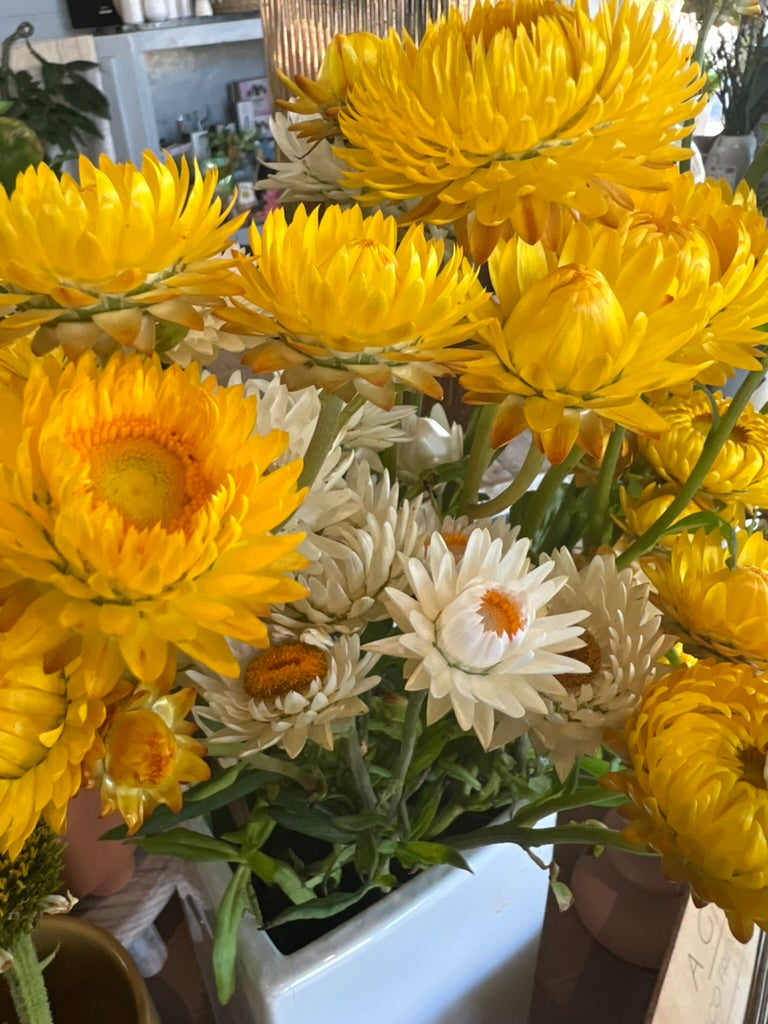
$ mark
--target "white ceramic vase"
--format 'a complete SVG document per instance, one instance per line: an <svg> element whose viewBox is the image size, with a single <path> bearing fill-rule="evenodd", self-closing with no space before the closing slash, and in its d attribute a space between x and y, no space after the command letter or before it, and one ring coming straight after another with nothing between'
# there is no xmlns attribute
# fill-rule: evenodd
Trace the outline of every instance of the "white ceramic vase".
<svg viewBox="0 0 768 1024"><path fill-rule="evenodd" d="M377 1024L526 1024L548 888L548 875L519 847L501 845L473 851L466 857L474 873L446 867L431 868L341 926L298 952L283 956L250 917L243 920L238 944L237 985L235 996L226 1007L219 1007L212 991L218 1024L334 1024L357 1020ZM207 908L203 922L190 921L202 974L211 986L211 936L215 920L214 906L219 904L231 874L226 864L189 864L191 882L199 889ZM539 847L536 854L546 861L552 851Z"/></svg>

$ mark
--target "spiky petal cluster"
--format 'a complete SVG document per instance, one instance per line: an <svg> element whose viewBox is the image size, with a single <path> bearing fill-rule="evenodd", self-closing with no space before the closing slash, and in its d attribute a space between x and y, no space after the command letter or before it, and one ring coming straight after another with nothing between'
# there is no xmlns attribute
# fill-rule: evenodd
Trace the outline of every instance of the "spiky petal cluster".
<svg viewBox="0 0 768 1024"><path fill-rule="evenodd" d="M643 567L658 592L653 601L667 614L697 643L727 658L744 659L761 668L768 667L768 540L759 532L736 531L737 553L735 564L730 565L730 553L718 531L707 534L703 529L693 533L680 533L671 543L668 555L659 553L647 559Z"/></svg>
<svg viewBox="0 0 768 1024"><path fill-rule="evenodd" d="M357 205L346 211L331 205L321 217L316 209L310 214L300 205L289 224L283 209L269 214L260 233L253 228L250 239L256 262L239 261L244 297L216 311L236 332L264 336L265 340L249 352L246 362L257 372L285 369L283 380L292 389L314 384L329 391L343 391L343 398L356 391L386 409L394 403L393 379L438 398L443 392L435 377L449 373L446 362L453 347L473 333L469 318L486 301L486 295L459 249L444 259L444 243L426 239L422 226L414 226L399 240L396 219L378 214L365 218Z"/></svg>
<svg viewBox="0 0 768 1024"><path fill-rule="evenodd" d="M179 170L170 156L163 162L146 152L140 169L130 164L119 165L102 156L97 166L80 156L77 181L65 173L60 179L45 163L26 169L10 196L0 187L0 306L12 308L0 323L0 344L34 331L39 352L60 344L72 358L91 347L103 354L121 345L151 353L157 341L157 324L165 325L165 337L174 337L168 327L203 329L203 320L197 307L209 305L238 288L227 261L213 258L222 252L243 218L227 219L229 212L215 196L216 173L191 177L185 161Z"/></svg>
<svg viewBox="0 0 768 1024"><path fill-rule="evenodd" d="M689 882L696 901L716 903L725 911L734 936L747 942L755 925L768 929L768 786L766 770L768 747L768 684L745 665L706 660L663 677L646 691L638 711L625 729L632 771L614 774L607 782L628 795L632 803L622 807L622 813L632 821L622 832L627 839L660 852L665 873L671 880Z"/></svg>
<svg viewBox="0 0 768 1024"><path fill-rule="evenodd" d="M478 4L465 23L455 10L426 30L418 47L392 33L354 79L338 116L345 144L336 153L351 167L346 183L375 201L422 199L412 214L441 224L469 216L496 235L522 199L533 202L534 238L539 238L551 204L564 204L594 218L606 214L621 187L659 188L659 167L675 165L686 153L673 144L685 135L685 123L698 111L699 71L680 42L670 19L649 8L610 0L593 15L586 0L577 0L573 7L550 0Z"/></svg>
<svg viewBox="0 0 768 1024"><path fill-rule="evenodd" d="M671 398L653 407L667 422L669 428L656 438L639 438L639 450L660 477L681 486L687 480L702 451L708 433L712 427L714 415L722 416L731 404L718 393L708 397L703 391L694 391L689 396ZM723 500L736 499L751 505L768 506L768 417L747 406L730 435L722 444L701 485L701 491L709 496Z"/></svg>
<svg viewBox="0 0 768 1024"><path fill-rule="evenodd" d="M493 316L477 327L482 339L471 346L461 379L468 404L501 404L490 435L493 446L504 444L528 427L551 462L561 463L576 442L598 458L614 423L639 432L659 433L666 422L643 398L648 392L693 380L697 368L678 356L695 335L701 314L697 302L706 285L690 286L681 294L681 272L674 259L665 257L661 241L634 237L627 219L616 229L599 224L575 223L568 231L559 254L514 238L498 245L488 264L498 302ZM453 365L461 367L462 353L458 353ZM701 365L707 365L707 355L701 351Z"/></svg>

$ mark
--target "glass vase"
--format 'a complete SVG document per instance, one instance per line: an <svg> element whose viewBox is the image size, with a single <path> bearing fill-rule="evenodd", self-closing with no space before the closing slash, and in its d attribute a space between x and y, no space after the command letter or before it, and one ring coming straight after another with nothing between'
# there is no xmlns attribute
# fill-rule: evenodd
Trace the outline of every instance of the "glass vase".
<svg viewBox="0 0 768 1024"><path fill-rule="evenodd" d="M316 75L326 48L335 35L366 31L383 37L392 28L399 32L405 29L415 41L419 40L428 22L436 19L451 7L457 7L466 17L476 0L262 0L261 9L265 51L272 99L285 98L289 95L275 73L277 68L292 79L296 74L312 78Z"/></svg>

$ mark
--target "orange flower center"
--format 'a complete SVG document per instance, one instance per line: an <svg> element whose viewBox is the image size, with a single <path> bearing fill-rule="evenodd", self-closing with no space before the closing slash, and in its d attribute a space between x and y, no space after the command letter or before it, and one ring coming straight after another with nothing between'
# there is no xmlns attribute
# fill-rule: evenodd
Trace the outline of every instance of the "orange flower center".
<svg viewBox="0 0 768 1024"><path fill-rule="evenodd" d="M189 528L193 516L211 497L214 487L204 474L194 453L179 434L143 416L95 424L70 436L70 442L88 464L92 491L97 502L107 504L120 513L127 522L140 530L159 525L169 532Z"/></svg>
<svg viewBox="0 0 768 1024"><path fill-rule="evenodd" d="M172 777L177 753L176 739L172 731L158 715L145 707L123 713L116 717L106 737L106 771L117 786L148 789L157 788Z"/></svg>
<svg viewBox="0 0 768 1024"><path fill-rule="evenodd" d="M249 663L244 672L243 685L249 696L258 699L272 699L293 692L305 693L316 679L324 677L328 670L328 660L326 655L320 648L301 642L283 644L259 653Z"/></svg>
<svg viewBox="0 0 768 1024"><path fill-rule="evenodd" d="M510 639L527 626L527 620L520 606L508 595L500 591L492 590L487 590L480 601L480 614L484 630L488 632L494 632L499 637L506 634Z"/></svg>
<svg viewBox="0 0 768 1024"><path fill-rule="evenodd" d="M569 692L578 691L582 686L591 682L594 678L602 664L601 650L597 641L591 633L585 629L581 636L585 646L576 650L569 651L567 656L588 666L589 672L585 673L570 673L558 674L556 678Z"/></svg>
<svg viewBox="0 0 768 1024"><path fill-rule="evenodd" d="M441 536L450 552L456 561L464 555L468 541L468 536L459 532L442 532Z"/></svg>

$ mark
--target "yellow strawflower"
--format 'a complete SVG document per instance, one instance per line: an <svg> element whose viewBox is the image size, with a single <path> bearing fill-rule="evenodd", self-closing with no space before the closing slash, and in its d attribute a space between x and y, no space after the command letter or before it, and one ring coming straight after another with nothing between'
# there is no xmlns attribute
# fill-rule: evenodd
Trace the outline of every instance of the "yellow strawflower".
<svg viewBox="0 0 768 1024"><path fill-rule="evenodd" d="M547 219L546 206L562 203L591 217L605 216L625 187L659 189L659 171L683 159L687 151L673 145L687 134L685 125L701 107L699 67L687 62L691 51L680 43L669 16L652 6L608 0L592 17L587 0L577 0L573 7L550 0L504 1L477 5L465 24L456 9L427 29L418 47L393 33L381 43L377 57L358 72L338 116L345 143L335 151L350 167L345 183L371 201L421 199L412 216L444 224L469 217L498 233L521 199L534 197L540 204L529 242L537 239Z"/></svg>
<svg viewBox="0 0 768 1024"><path fill-rule="evenodd" d="M632 771L614 774L607 779L607 785L627 793L632 803L620 809L632 821L622 832L628 840L660 852L664 871L669 880L689 882L696 901L715 903L725 911L733 935L747 942L755 925L768 929L768 707L768 681L746 666L707 660L671 673L649 687L625 734Z"/></svg>
<svg viewBox="0 0 768 1024"><path fill-rule="evenodd" d="M161 802L177 813L183 803L181 784L209 779L210 769L202 759L207 749L191 736L197 726L185 720L195 700L195 691L188 687L166 695L142 687L111 708L108 720L84 765L87 776L100 787L103 813L119 812L127 823L129 834L134 833Z"/></svg>
<svg viewBox="0 0 768 1024"><path fill-rule="evenodd" d="M454 347L474 331L470 319L488 299L473 270L457 248L446 259L442 242L426 240L422 226L412 226L399 242L396 220L378 213L366 218L358 206L346 210L330 205L322 215L299 207L289 224L283 210L275 210L266 219L261 234L253 228L249 237L256 261L240 260L243 296L233 298L234 305L216 311L237 334L264 335L264 341L251 349L245 359L255 372L285 369L283 380L292 390L311 384L348 396L356 391L383 408L392 406L395 380L439 399L443 392L435 378L449 374L446 362Z"/></svg>
<svg viewBox="0 0 768 1024"><path fill-rule="evenodd" d="M759 532L748 534L742 530L737 531L737 557L735 566L728 565L729 552L720 533L700 530L695 533L684 532L676 536L669 549L668 558L658 553L643 561L643 568L658 592L654 601L697 643L727 658L743 659L760 667L768 667L768 540Z"/></svg>
<svg viewBox="0 0 768 1024"><path fill-rule="evenodd" d="M41 352L60 344L71 358L91 347L103 355L124 344L147 354L159 343L171 344L185 328L203 328L199 307L213 304L237 286L227 260L211 259L223 252L243 218L227 219L229 212L214 195L217 174L195 175L192 184L186 161L179 171L170 156L163 162L146 152L140 170L130 164L114 164L103 155L97 167L81 156L78 181L66 174L59 179L45 163L26 169L10 196L0 187L0 307L8 307L8 314L0 322L0 345L36 331L35 350Z"/></svg>
<svg viewBox="0 0 768 1024"><path fill-rule="evenodd" d="M695 391L686 397L673 397L654 405L655 410L668 422L668 429L655 438L638 438L639 451L663 480L681 485L685 483L700 455L713 421L713 405L721 417L731 404L718 393L708 397L701 391ZM721 446L701 485L701 490L705 495L725 501L734 498L750 505L768 506L768 417L756 412L748 405L727 440Z"/></svg>
<svg viewBox="0 0 768 1024"><path fill-rule="evenodd" d="M365 65L375 62L382 41L372 33L358 32L347 35L337 34L331 41L320 65L316 79L298 75L292 80L278 71L278 77L293 95L289 101L277 100L277 105L307 119L296 124L293 129L298 134L308 139L315 140L332 137L339 133L338 118L340 109L347 100L349 91Z"/></svg>
<svg viewBox="0 0 768 1024"><path fill-rule="evenodd" d="M161 677L178 649L228 676L240 672L225 639L230 636L261 647L268 643L262 619L270 603L296 599L306 591L284 573L306 564L294 551L303 535L271 533L294 511L304 494L295 490L300 462L269 471L288 439L277 430L265 437L255 436L256 398L244 398L242 387L218 387L212 376L201 383L199 367L161 369L159 360L116 354L102 370L91 353L62 369L50 356L37 361L25 389L18 418L8 417L0 381L3 430L15 441L0 449L8 460L0 468L0 584L3 588L1 621L5 657L23 659L45 656L48 667L79 651L104 694L114 685L124 663L139 681L151 682Z"/></svg>
<svg viewBox="0 0 768 1024"><path fill-rule="evenodd" d="M68 801L80 789L83 761L104 718L104 702L88 693L96 684L77 666L51 672L44 671L41 661L30 658L23 663L11 664L3 658L0 662L0 852L15 858L41 818L47 821L55 831L62 832L66 821Z"/></svg>
<svg viewBox="0 0 768 1024"><path fill-rule="evenodd" d="M630 230L629 219L616 229L596 223L573 223L558 254L515 238L496 247L488 265L496 298L495 315L477 326L481 340L456 355L452 365L464 371L461 380L469 404L502 403L492 429L491 444L501 446L528 427L551 462L561 463L576 442L597 458L601 457L607 435L616 423L638 432L660 433L667 423L642 397L650 392L692 380L697 370L678 356L697 328L699 290L691 286L681 295L679 272L675 259L665 259L661 241L639 240Z"/></svg>
<svg viewBox="0 0 768 1024"><path fill-rule="evenodd" d="M695 183L691 174L668 176L665 191L634 193L633 229L645 238L660 240L667 255L676 258L680 265L679 282L683 291L693 287L700 295L700 330L683 351L682 357L701 365L702 353L713 362L696 377L701 383L721 385L736 368L754 370L760 366L755 357L757 346L765 345L765 334L757 329L768 321L768 228L751 189L742 181L734 193L724 180ZM702 279L709 287L701 293Z"/></svg>

